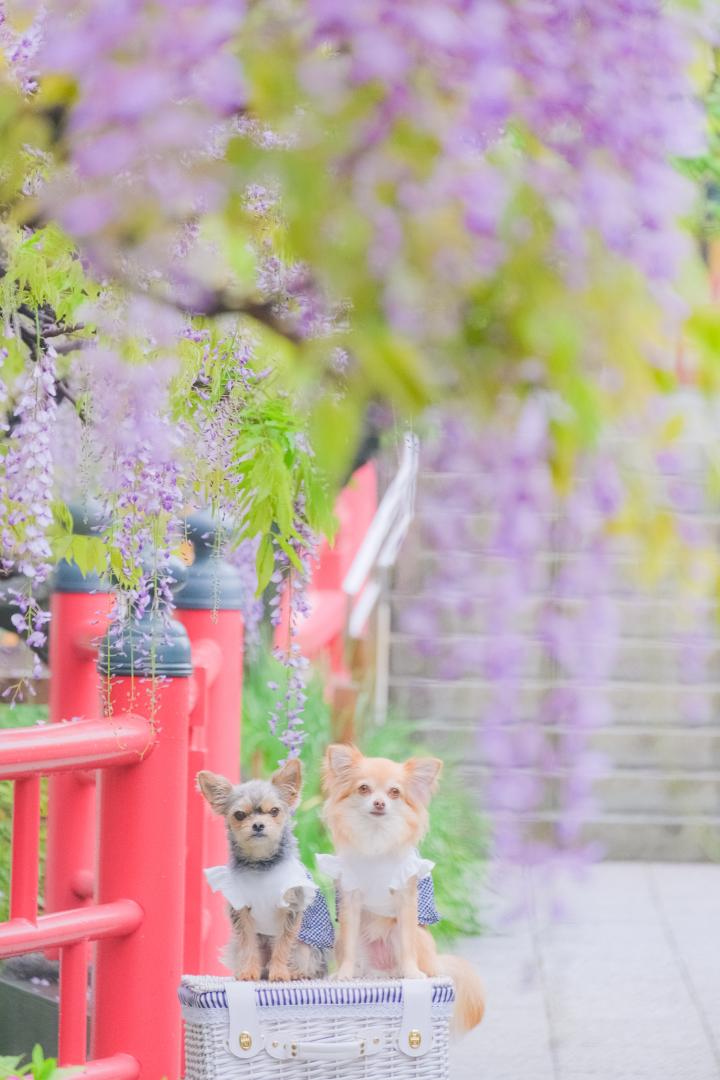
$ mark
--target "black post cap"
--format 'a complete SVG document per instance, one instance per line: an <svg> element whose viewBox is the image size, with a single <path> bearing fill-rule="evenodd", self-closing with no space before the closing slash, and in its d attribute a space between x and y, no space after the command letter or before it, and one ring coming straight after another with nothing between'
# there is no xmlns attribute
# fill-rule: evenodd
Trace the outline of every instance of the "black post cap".
<svg viewBox="0 0 720 1080"><path fill-rule="evenodd" d="M170 677L186 677L192 674L191 646L187 633L180 622L172 618L168 605L162 597L156 598L156 583L148 556L141 561L148 580L149 601L140 617L131 612L121 625L113 625L100 644L98 656L98 670L105 676ZM184 587L185 567L179 559L171 558L168 563L168 581L172 590Z"/></svg>
<svg viewBox="0 0 720 1080"><path fill-rule="evenodd" d="M240 571L219 556L219 545L221 526L207 513L194 513L186 519L187 537L193 546L195 555L194 562L188 567L186 582L177 598L177 608L183 610L242 610L244 590Z"/></svg>
<svg viewBox="0 0 720 1080"><path fill-rule="evenodd" d="M98 659L98 670L104 676L166 677L189 677L193 672L190 641L186 631L180 622L157 611L148 611L140 619L130 618L125 625L113 628L100 644Z"/></svg>

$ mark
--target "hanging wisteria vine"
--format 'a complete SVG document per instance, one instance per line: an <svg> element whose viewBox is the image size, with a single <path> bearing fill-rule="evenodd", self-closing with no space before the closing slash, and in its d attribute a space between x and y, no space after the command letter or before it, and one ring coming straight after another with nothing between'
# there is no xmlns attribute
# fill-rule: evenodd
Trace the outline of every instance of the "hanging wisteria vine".
<svg viewBox="0 0 720 1080"><path fill-rule="evenodd" d="M703 152L702 91L710 76L707 44L716 40L712 5L636 0L336 0L237 2L233 0L24 0L0 10L0 305L3 325L0 466L2 568L34 583L17 599L16 625L33 644L45 635L44 618L33 590L60 554L113 576L124 598L117 611L137 615L170 596L171 565L187 510L208 506L224 523L228 552L247 577L246 620L257 627L267 585L282 593L291 630L283 654L289 677L272 720L291 754L300 746L304 664L292 632L302 614L316 537L333 533L332 500L354 457L367 412L379 402L413 418L432 404L463 405L490 419L492 435L468 441L466 422L447 418L442 453L466 458L458 509L469 499L495 516L486 548L493 558L474 583L491 616L485 652L438 657L447 671L478 665L491 688L484 747L493 764L498 846L517 859L548 858L549 849L516 827L521 817L542 812L552 783L559 811L554 847L575 851L591 768L584 735L601 711L597 690L611 653L612 610L606 602L608 522L617 509L609 466L601 454L603 426L673 386L668 343L699 296L698 258L685 226L693 221L697 191L675 164ZM537 652L563 676L548 709L565 717L566 737L553 737L523 712L519 675ZM519 628L553 542L580 545L572 575L560 564L531 647ZM703 361L716 345L720 318L704 312L687 323L704 388L718 387L717 369ZM74 541L65 503L97 500L103 525L95 535ZM425 624L424 649L437 652L431 610L412 615ZM448 532L448 491L435 527L439 544ZM437 588L459 591L449 566ZM592 481L574 491L574 468Z"/></svg>

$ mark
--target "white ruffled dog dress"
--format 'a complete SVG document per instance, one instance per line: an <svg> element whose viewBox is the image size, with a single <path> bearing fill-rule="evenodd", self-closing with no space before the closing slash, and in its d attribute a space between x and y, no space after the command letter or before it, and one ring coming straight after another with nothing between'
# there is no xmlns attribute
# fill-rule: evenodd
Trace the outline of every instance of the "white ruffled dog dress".
<svg viewBox="0 0 720 1080"><path fill-rule="evenodd" d="M280 932L284 909L289 909L289 895L301 889L303 919L298 938L306 944L322 949L333 947L334 941L334 930L325 898L298 857L284 859L268 870L259 870L248 867L216 866L203 870L213 892L221 892L234 910L251 909L257 931L261 934L274 937Z"/></svg>
<svg viewBox="0 0 720 1080"><path fill-rule="evenodd" d="M338 855L321 854L316 857L317 867L336 882L336 889L348 892L359 892L362 896L363 906L369 911L380 916L393 917L396 913L395 892L403 888L411 878L416 876L418 880L418 923L425 926L440 922L440 917L435 906L433 881L431 874L434 864L429 860L422 858L416 849L410 849L403 855L367 856L353 852L345 852Z"/></svg>

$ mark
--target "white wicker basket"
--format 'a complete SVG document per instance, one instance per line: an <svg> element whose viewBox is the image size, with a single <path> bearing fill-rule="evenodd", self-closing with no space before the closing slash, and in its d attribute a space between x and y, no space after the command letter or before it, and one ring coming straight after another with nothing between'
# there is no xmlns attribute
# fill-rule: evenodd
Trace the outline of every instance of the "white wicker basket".
<svg viewBox="0 0 720 1080"><path fill-rule="evenodd" d="M451 980L400 980L340 982L325 980L284 983L242 983L229 978L184 976L179 992L185 1028L186 1080L448 1080L449 1027L455 992Z"/></svg>

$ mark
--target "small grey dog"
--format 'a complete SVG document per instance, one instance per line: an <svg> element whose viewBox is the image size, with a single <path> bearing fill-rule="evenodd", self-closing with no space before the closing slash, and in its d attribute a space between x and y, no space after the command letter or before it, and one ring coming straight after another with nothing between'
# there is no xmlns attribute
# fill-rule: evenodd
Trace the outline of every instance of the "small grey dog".
<svg viewBox="0 0 720 1080"><path fill-rule="evenodd" d="M326 902L299 857L297 843L292 830L292 816L300 800L302 769L298 759L291 759L267 781L253 780L233 786L228 779L205 770L197 775L197 784L213 810L225 818L229 844L229 864L204 870L212 891L221 891L229 902L233 936L223 959L237 979L282 981L323 976L327 970L327 952L334 940L333 928Z"/></svg>

